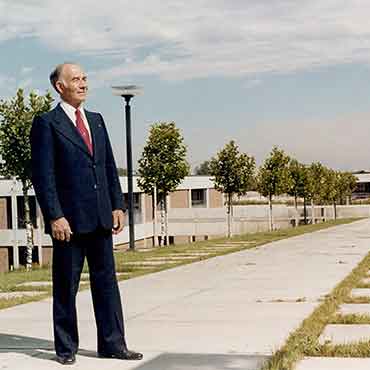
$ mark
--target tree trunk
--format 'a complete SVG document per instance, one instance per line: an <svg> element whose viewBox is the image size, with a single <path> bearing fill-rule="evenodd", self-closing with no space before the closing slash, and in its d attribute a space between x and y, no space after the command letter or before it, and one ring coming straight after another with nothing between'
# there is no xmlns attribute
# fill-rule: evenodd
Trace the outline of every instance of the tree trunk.
<svg viewBox="0 0 370 370"><path fill-rule="evenodd" d="M167 195L164 196L165 215L165 245L168 246L169 244L168 226L168 214L167 199Z"/></svg>
<svg viewBox="0 0 370 370"><path fill-rule="evenodd" d="M272 231L273 231L274 227L273 229L273 225L272 208L272 196L273 195L269 194L269 230Z"/></svg>
<svg viewBox="0 0 370 370"><path fill-rule="evenodd" d="M314 202L312 198L311 201L311 212L312 224L315 224L316 223L315 218L315 213Z"/></svg>
<svg viewBox="0 0 370 370"><path fill-rule="evenodd" d="M165 238L165 209L164 198L163 194L161 194L160 199L160 203L161 221L161 236L160 245L162 246L166 244L164 244Z"/></svg>
<svg viewBox="0 0 370 370"><path fill-rule="evenodd" d="M231 215L232 208L231 197L232 199L232 194L228 194L227 207L227 214L228 228L227 237L230 238L231 238L232 234L232 213Z"/></svg>
<svg viewBox="0 0 370 370"><path fill-rule="evenodd" d="M230 201L229 199L230 207L230 237L233 237L233 194L230 194Z"/></svg>
<svg viewBox="0 0 370 370"><path fill-rule="evenodd" d="M157 191L156 187L153 188L152 197L152 202L153 220L153 244L154 246L158 246L157 224Z"/></svg>
<svg viewBox="0 0 370 370"><path fill-rule="evenodd" d="M295 209L298 211L297 197L297 193L296 195L295 193L294 200Z"/></svg>
<svg viewBox="0 0 370 370"><path fill-rule="evenodd" d="M32 264L33 242L33 227L30 216L30 208L28 192L27 188L25 183L22 183L23 188L24 206L25 219L26 235L26 267L27 271L31 270L32 268Z"/></svg>
<svg viewBox="0 0 370 370"><path fill-rule="evenodd" d="M335 221L337 218L337 212L336 201L334 201L333 205L334 219Z"/></svg>
<svg viewBox="0 0 370 370"><path fill-rule="evenodd" d="M304 197L304 205L303 203L304 209L304 224L307 225L307 208L306 201L306 197Z"/></svg>

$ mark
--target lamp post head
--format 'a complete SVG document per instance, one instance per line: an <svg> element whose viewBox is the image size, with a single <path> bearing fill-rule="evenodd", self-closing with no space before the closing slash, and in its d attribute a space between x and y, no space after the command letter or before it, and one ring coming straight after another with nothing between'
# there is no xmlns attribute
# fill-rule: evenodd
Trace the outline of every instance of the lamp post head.
<svg viewBox="0 0 370 370"><path fill-rule="evenodd" d="M134 96L142 94L142 88L136 85L124 85L120 86L112 86L113 95L124 97L127 100L131 99Z"/></svg>

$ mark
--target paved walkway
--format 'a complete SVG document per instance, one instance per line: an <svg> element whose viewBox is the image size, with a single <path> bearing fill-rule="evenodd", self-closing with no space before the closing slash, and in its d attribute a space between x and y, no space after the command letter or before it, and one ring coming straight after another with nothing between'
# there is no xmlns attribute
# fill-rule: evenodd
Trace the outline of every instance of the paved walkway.
<svg viewBox="0 0 370 370"><path fill-rule="evenodd" d="M120 286L126 313L126 328L129 347L143 352L146 360L138 363L98 359L95 354L96 342L95 327L89 290L80 293L78 299L80 338L80 350L74 369L202 370L229 370L234 369L257 370L265 359L283 344L290 332L298 327L320 302L320 298L331 291L335 285L347 276L369 251L370 235L370 220L364 220L345 225L268 244L255 249L222 256L161 272L125 281ZM61 369L54 359L51 324L51 300L46 300L0 311L0 369Z"/></svg>

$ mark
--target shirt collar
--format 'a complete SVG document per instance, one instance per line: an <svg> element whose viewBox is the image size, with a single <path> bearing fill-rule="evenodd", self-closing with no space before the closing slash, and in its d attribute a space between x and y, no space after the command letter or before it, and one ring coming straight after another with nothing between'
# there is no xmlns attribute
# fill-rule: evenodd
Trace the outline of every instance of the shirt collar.
<svg viewBox="0 0 370 370"><path fill-rule="evenodd" d="M71 105L65 101L63 99L60 104L70 115L74 117L75 115L76 108ZM79 109L82 114L84 115L84 111L83 104L81 104L78 109Z"/></svg>

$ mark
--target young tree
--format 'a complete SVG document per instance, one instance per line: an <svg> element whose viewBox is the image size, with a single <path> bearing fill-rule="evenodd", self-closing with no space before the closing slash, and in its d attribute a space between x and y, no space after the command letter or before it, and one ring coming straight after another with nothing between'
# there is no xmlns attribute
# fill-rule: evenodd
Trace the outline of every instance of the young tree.
<svg viewBox="0 0 370 370"><path fill-rule="evenodd" d="M311 197L312 220L312 224L316 224L314 212L315 203L317 204L321 202L322 198L322 191L325 179L324 177L325 173L325 167L319 162L314 162L310 165L309 170L311 185Z"/></svg>
<svg viewBox="0 0 370 370"><path fill-rule="evenodd" d="M338 188L339 182L339 172L332 169L325 168L323 178L324 179L322 188L321 189L321 196L323 201L333 205L333 218L336 219L337 217L336 206L337 200L339 196Z"/></svg>
<svg viewBox="0 0 370 370"><path fill-rule="evenodd" d="M298 206L297 203L297 199L301 196L302 190L305 186L305 182L306 178L305 173L305 167L295 159L291 159L289 163L289 169L291 181L291 186L287 193L292 196L294 196L294 205L297 211Z"/></svg>
<svg viewBox="0 0 370 370"><path fill-rule="evenodd" d="M32 186L30 169L31 155L31 149L29 137L34 116L50 110L53 99L49 91L43 96L38 96L35 92L30 92L28 105L25 99L23 89L18 89L15 97L6 101L0 100L0 153L4 162L1 164L0 173L4 176L12 177L21 182L24 199L25 211L25 222L27 241L27 260L26 264L27 270L31 269L32 265L33 235L33 229L30 217L30 206L28 192Z"/></svg>
<svg viewBox="0 0 370 370"><path fill-rule="evenodd" d="M255 159L252 157L244 153L240 153L238 147L234 141L230 141L222 150L217 153L216 157L211 159L210 164L211 175L214 177L213 180L216 189L227 195L228 234L228 238L232 236L232 221L233 199L233 194L241 195L250 190L253 184L255 168Z"/></svg>
<svg viewBox="0 0 370 370"><path fill-rule="evenodd" d="M210 176L211 174L210 165L210 161L207 160L203 162L198 166L196 166L194 171L195 175L202 176Z"/></svg>
<svg viewBox="0 0 370 370"><path fill-rule="evenodd" d="M161 206L161 242L165 242L164 244L168 245L168 225L167 202L167 195L171 192L175 191L177 187L181 182L189 173L190 168L186 158L186 147L180 131L176 126L174 122L160 122L152 125L150 129L149 136L139 161L138 175L141 177L138 182L139 187L147 194L152 194L154 200L154 189L156 189ZM153 201L153 213L157 204Z"/></svg>
<svg viewBox="0 0 370 370"><path fill-rule="evenodd" d="M304 216L304 223L307 224L307 200L310 200L312 197L312 180L310 176L310 172L308 167L305 165L301 165L301 185L299 189L298 196L303 198Z"/></svg>
<svg viewBox="0 0 370 370"><path fill-rule="evenodd" d="M351 198L352 194L356 187L357 181L357 177L350 172L340 172L339 175L338 184L338 188L339 200L340 204L344 204L345 202L348 204ZM346 201L343 200L346 199Z"/></svg>
<svg viewBox="0 0 370 370"><path fill-rule="evenodd" d="M274 228L273 226L272 209L272 204L273 196L282 195L280 194L287 193L291 187L291 177L289 169L289 165L290 159L288 155L286 155L284 151L275 146L272 150L269 157L265 160L263 165L260 167L257 179L257 186L259 191L263 196L268 197L269 205L269 227L271 232Z"/></svg>
<svg viewBox="0 0 370 370"><path fill-rule="evenodd" d="M307 224L307 200L311 198L311 183L308 172L307 167L303 164L299 163L296 159L291 159L289 165L289 169L291 180L291 186L288 192L289 195L294 196L294 202L295 208L298 213L298 206L297 202L298 198L303 198L303 205L304 223Z"/></svg>

